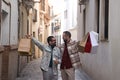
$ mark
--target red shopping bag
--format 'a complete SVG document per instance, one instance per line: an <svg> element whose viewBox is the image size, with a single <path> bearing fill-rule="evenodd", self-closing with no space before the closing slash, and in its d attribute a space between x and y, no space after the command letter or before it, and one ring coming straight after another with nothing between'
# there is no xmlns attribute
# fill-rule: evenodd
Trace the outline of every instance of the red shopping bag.
<svg viewBox="0 0 120 80"><path fill-rule="evenodd" d="M89 53L91 52L92 46L91 42L90 33L88 33L88 36L87 41L85 47L84 52Z"/></svg>

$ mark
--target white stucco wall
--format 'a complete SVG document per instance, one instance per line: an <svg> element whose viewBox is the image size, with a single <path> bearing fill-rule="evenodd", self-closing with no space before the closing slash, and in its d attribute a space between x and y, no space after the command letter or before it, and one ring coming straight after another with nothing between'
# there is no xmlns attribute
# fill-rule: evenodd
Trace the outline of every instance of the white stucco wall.
<svg viewBox="0 0 120 80"><path fill-rule="evenodd" d="M77 23L77 0L66 0L65 3L65 8L67 11L67 15L66 24L65 28L66 26L66 30L72 29L76 27Z"/></svg>
<svg viewBox="0 0 120 80"><path fill-rule="evenodd" d="M9 25L10 21L9 23L10 15L10 7L8 6L2 1L2 11L3 15L2 13L1 27L1 45L9 45L10 41L9 40L9 29L10 23Z"/></svg>
<svg viewBox="0 0 120 80"><path fill-rule="evenodd" d="M2 45L17 44L18 39L17 41L18 38L17 35L18 37L18 9L17 5L18 7L17 0L11 0L10 2L11 6L6 4L2 1L2 10L3 12L2 17L2 21L1 26L2 24L1 29L1 43Z"/></svg>
<svg viewBox="0 0 120 80"><path fill-rule="evenodd" d="M18 4L17 0L10 0L11 4L11 33L10 40L10 44L17 44L18 42Z"/></svg>
<svg viewBox="0 0 120 80"><path fill-rule="evenodd" d="M110 49L112 56L112 66L113 80L120 80L120 53L119 55L120 51L120 46L119 48L120 44L120 41L119 43L120 37L119 38L120 30L120 21L119 23L120 19L120 9L118 9L120 6L120 0L109 0L110 2L110 18L109 25L110 29L109 27L110 42Z"/></svg>
<svg viewBox="0 0 120 80"><path fill-rule="evenodd" d="M8 3L11 1L9 0L3 0L6 1Z"/></svg>
<svg viewBox="0 0 120 80"><path fill-rule="evenodd" d="M111 48L110 49L111 42L110 42L111 40L107 41L104 41L106 42L100 41L99 42L99 46L97 52L94 54L91 53L81 54L81 61L84 67L83 67L84 69L89 75L93 80L115 80L117 79L112 79L112 63ZM96 14L97 14L96 11L97 11L96 8L96 0L89 0L89 1L86 6L86 33L93 30L96 31L97 24L96 21L97 23L96 19L97 21ZM82 5L82 10L81 14L79 11L78 14L78 24L79 28L78 30L81 34L81 35L77 37L81 39L82 39L83 33L83 7ZM100 29L101 31L101 27L104 25L101 25L102 24L100 19L100 26L99 30ZM80 10L80 7L78 7L78 10ZM100 14L100 17L104 16ZM101 33L98 35L101 36ZM103 0L99 0L101 1ZM109 35L110 37L110 34Z"/></svg>

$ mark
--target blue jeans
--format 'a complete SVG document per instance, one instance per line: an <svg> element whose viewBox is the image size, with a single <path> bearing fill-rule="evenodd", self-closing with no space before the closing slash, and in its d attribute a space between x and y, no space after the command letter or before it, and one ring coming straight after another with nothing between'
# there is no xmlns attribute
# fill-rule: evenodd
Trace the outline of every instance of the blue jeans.
<svg viewBox="0 0 120 80"><path fill-rule="evenodd" d="M43 74L43 80L58 80L58 74L56 75L54 75L53 70L52 68L49 68L48 71L46 71L42 70Z"/></svg>

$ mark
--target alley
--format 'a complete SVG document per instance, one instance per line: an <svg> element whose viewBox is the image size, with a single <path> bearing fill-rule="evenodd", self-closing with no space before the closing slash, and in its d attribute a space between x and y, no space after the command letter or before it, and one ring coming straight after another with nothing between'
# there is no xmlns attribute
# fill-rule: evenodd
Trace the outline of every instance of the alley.
<svg viewBox="0 0 120 80"><path fill-rule="evenodd" d="M80 41L80 43L78 43L79 47L75 49L82 49L82 50L79 57L83 67L82 70L76 70L75 75L76 80L90 80L89 77L93 80L120 80L120 41L119 43L120 37L116 35L120 34L120 9L118 9L120 6L120 0L0 0L0 56L0 80L42 80L42 73L40 69L40 59L38 58L41 58L43 53L42 52L39 48L32 43L31 44L31 39L26 39L26 35L30 35L35 38L42 43L48 46L48 42L47 37L49 36L53 36L56 38L56 45L58 46L64 43L63 34L64 31L67 31L71 33L70 38L72 38L68 40L68 42L75 41ZM21 40L23 41L21 49L21 51L17 50L19 49ZM59 72L59 80L62 80L60 73L60 69ZM76 53L76 50L70 50L70 52ZM36 59L30 62L29 62L31 59ZM50 40L54 42L55 40ZM28 40L30 42L27 44ZM69 49L74 49L70 47ZM79 58L75 58L75 59L79 59ZM18 74L19 72L19 76L18 78ZM23 50L26 49L27 51ZM86 50L89 49L89 51Z"/></svg>
<svg viewBox="0 0 120 80"><path fill-rule="evenodd" d="M20 75L21 76L16 79L17 80L43 80L42 77L42 73L39 66L40 64L40 59L36 59L38 60L34 60L27 64L25 68L21 71ZM81 70L76 70L75 76L76 80L92 80ZM59 80L62 80L60 74L60 70L59 73Z"/></svg>

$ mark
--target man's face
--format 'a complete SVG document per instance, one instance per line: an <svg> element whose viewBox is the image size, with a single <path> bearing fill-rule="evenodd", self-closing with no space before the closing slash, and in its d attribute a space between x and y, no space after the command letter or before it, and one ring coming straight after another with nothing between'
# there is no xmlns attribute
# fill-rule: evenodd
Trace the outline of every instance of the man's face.
<svg viewBox="0 0 120 80"><path fill-rule="evenodd" d="M64 42L67 42L68 38L68 37L64 32L63 34L63 38Z"/></svg>
<svg viewBox="0 0 120 80"><path fill-rule="evenodd" d="M50 45L53 47L57 46L56 45L56 39L54 38L52 38L50 42Z"/></svg>

